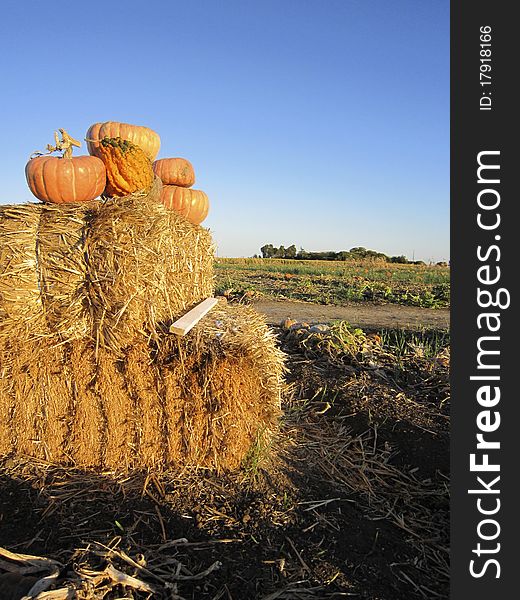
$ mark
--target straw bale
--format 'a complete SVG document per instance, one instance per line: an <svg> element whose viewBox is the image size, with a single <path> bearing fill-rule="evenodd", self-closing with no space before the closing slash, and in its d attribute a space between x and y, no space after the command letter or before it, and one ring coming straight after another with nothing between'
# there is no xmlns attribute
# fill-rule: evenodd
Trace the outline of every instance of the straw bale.
<svg viewBox="0 0 520 600"><path fill-rule="evenodd" d="M159 348L159 360L163 367L163 382L167 391L168 424L171 428L168 438L168 462L214 467L222 465L229 469L237 468L255 443L266 446L272 437L280 411L284 366L283 355L276 345L275 338L262 317L251 308L219 306L211 312L184 338L166 338Z"/></svg>
<svg viewBox="0 0 520 600"><path fill-rule="evenodd" d="M41 205L35 204L28 204L17 206L0 206L0 337L8 334L24 337L30 332L38 333L45 330L45 320L41 308L39 285L39 275L37 266L35 242L39 225Z"/></svg>
<svg viewBox="0 0 520 600"><path fill-rule="evenodd" d="M40 285L41 301L49 332L59 332L60 337L67 340L79 339L90 333L89 305L86 287L87 266L84 245L86 232L90 218L100 207L100 202L58 205L42 204L36 242L36 247Z"/></svg>
<svg viewBox="0 0 520 600"><path fill-rule="evenodd" d="M58 205L32 204L0 207L0 337L51 338L54 344L92 337L97 348L109 349L120 356L137 335L156 338L158 332L196 303L212 294L214 289L213 272L214 249L210 233L204 228L193 225L172 211L167 210L159 201L161 182L157 178L149 194L139 193L123 198L80 204Z"/></svg>
<svg viewBox="0 0 520 600"><path fill-rule="evenodd" d="M154 342L138 338L120 358L104 348L97 348L90 338L53 346L50 341L23 343L19 340L0 341L1 374L0 385L0 455L27 455L64 465L121 472L138 469L152 469L156 472L182 466L197 466L219 471L237 469L256 444L267 445L275 432L279 415L284 370L283 357L262 317L249 307L216 307L184 338L161 333Z"/></svg>
<svg viewBox="0 0 520 600"><path fill-rule="evenodd" d="M147 198L135 195L120 199L111 199L101 206L93 217L86 235L86 250L88 265L87 278L96 344L103 348L108 348L117 353L132 342L137 332L154 337L187 309L214 292L213 269L214 250L211 237L205 229L193 225L173 211L167 209L156 200L160 192L160 180L156 179L155 187Z"/></svg>

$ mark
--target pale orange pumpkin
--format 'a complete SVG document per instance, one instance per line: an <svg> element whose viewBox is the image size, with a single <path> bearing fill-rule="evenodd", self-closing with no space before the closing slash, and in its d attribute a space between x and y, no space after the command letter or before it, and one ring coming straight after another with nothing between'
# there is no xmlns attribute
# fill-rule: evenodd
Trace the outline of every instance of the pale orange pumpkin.
<svg viewBox="0 0 520 600"><path fill-rule="evenodd" d="M172 185L163 185L160 198L162 203L169 209L174 210L193 224L198 225L207 217L209 210L209 201L207 196L203 191Z"/></svg>
<svg viewBox="0 0 520 600"><path fill-rule="evenodd" d="M195 183L195 176L192 164L187 160L183 158L166 158L157 160L153 164L154 174L159 177L164 184L173 185L189 188Z"/></svg>
<svg viewBox="0 0 520 600"><path fill-rule="evenodd" d="M105 166L101 160L94 156L72 156L72 146L80 147L80 143L69 135L65 130L60 129L62 139L60 140L57 131L55 135L55 146L48 144L46 155L56 151L62 151L64 156L58 157L45 155L40 152L36 152L37 156L30 159L25 168L26 179L32 193L39 199L45 202L60 204L87 202L95 199L104 191L106 183L106 171Z"/></svg>
<svg viewBox="0 0 520 600"><path fill-rule="evenodd" d="M118 122L109 121L107 122L93 124L88 130L86 135L87 147L90 154L99 157L99 143L102 138L119 138L130 141L135 145L141 148L153 163L160 149L160 136L153 130L143 126L139 126Z"/></svg>

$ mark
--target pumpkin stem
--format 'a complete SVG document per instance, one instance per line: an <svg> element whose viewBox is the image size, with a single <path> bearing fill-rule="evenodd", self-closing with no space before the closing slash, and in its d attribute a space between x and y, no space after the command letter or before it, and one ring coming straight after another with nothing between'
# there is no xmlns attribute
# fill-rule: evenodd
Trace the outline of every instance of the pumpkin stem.
<svg viewBox="0 0 520 600"><path fill-rule="evenodd" d="M30 158L34 158L36 156L40 156L50 154L53 152L58 151L62 152L62 158L72 158L72 151L73 147L80 147L81 143L77 140L71 137L64 129L60 128L59 131L61 135L61 141L57 132L54 133L55 145L47 144L47 152L36 151L31 154Z"/></svg>

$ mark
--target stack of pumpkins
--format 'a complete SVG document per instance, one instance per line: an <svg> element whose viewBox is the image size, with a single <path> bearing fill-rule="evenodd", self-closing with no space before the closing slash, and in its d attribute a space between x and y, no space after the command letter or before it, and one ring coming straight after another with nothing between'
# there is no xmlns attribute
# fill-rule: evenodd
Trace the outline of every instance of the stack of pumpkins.
<svg viewBox="0 0 520 600"><path fill-rule="evenodd" d="M80 143L60 128L61 138L55 134L55 146L48 145L46 154L39 152L26 164L26 177L31 192L40 200L51 203L75 203L88 202L103 194L109 197L119 197L142 191L147 192L152 188L154 176L160 178L163 184L160 199L164 205L180 214L197 226L207 217L209 209L208 197L203 191L190 188L196 180L191 162L183 158L166 158L155 161L160 147L160 137L156 132L146 127L110 121L102 123L96 123L89 128L86 135L87 146L90 156L72 157L72 146L80 147ZM63 151L62 157L50 156L54 151Z"/></svg>

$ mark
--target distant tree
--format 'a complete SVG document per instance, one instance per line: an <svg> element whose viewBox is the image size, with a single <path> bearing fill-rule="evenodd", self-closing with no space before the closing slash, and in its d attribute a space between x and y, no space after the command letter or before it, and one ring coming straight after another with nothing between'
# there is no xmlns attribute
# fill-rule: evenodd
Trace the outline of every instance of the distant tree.
<svg viewBox="0 0 520 600"><path fill-rule="evenodd" d="M390 262L393 263L403 264L407 264L408 262L407 258L403 255L399 255L401 256L394 256L390 257Z"/></svg>
<svg viewBox="0 0 520 600"><path fill-rule="evenodd" d="M285 253L285 257L291 259L292 259L296 258L297 254L297 249L295 245L293 244L286 249Z"/></svg>
<svg viewBox="0 0 520 600"><path fill-rule="evenodd" d="M272 258L275 254L275 249L272 244L267 244L260 248L260 250L263 258Z"/></svg>
<svg viewBox="0 0 520 600"><path fill-rule="evenodd" d="M364 258L366 256L367 252L366 248L362 247L355 247L350 249L350 253L356 257Z"/></svg>
<svg viewBox="0 0 520 600"><path fill-rule="evenodd" d="M354 247L347 251L343 250L338 252L333 251L315 252L309 252L300 247L298 251L294 244L286 248L282 245L276 247L271 244L266 244L260 248L262 258L278 258L308 260L316 260L343 261L359 259L393 263L410 264L410 261L403 255L390 257L383 253L368 249L364 247Z"/></svg>
<svg viewBox="0 0 520 600"><path fill-rule="evenodd" d="M367 258L379 259L382 258L388 258L383 253L377 252L373 250L367 250L365 256Z"/></svg>

